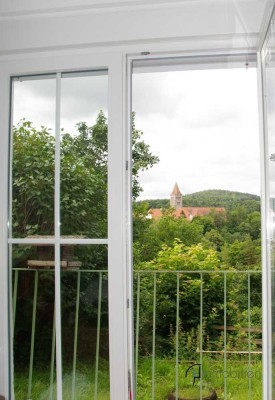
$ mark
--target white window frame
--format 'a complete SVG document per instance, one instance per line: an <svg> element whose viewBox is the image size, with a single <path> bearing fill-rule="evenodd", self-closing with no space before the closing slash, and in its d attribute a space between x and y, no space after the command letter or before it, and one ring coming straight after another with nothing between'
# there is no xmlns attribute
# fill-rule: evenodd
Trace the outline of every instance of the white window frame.
<svg viewBox="0 0 275 400"><path fill-rule="evenodd" d="M24 56L17 55L13 60L2 61L0 65L0 162L1 180L0 203L0 314L0 392L9 400L13 399L11 378L12 340L10 332L11 320L11 281L8 266L8 180L10 112L9 108L10 92L10 78L14 76L87 70L92 69L108 68L109 74L109 166L109 203L109 234L108 238L109 260L109 294L110 373L111 400L125 400L129 398L128 388L129 380L133 388L133 325L131 300L132 296L132 255L131 244L132 240L131 213L131 123L130 115L131 107L131 63L134 58L142 59L154 58L157 54L159 58L170 57L174 55L183 57L186 53L182 52L173 54L168 52L178 44L171 44L151 46L159 52L154 55L132 55L129 47L128 57L126 52L94 53L82 50L62 51L57 57L56 52ZM262 195L262 205L266 202L266 185L265 156L263 128L264 123L261 109L260 116L260 123ZM267 372L268 363L264 362L263 380L264 400L272 400L268 397L270 382ZM264 327L264 360L268 359L267 355L270 350L268 346L269 334ZM201 58L205 56L209 56L212 52L188 52L188 56ZM270 316L266 301L264 297L263 305L264 321L268 322ZM263 267L263 294L267 291L269 280ZM213 55L217 56L241 53L238 51L214 51ZM263 250L263 263L266 263L266 243L264 235L262 240ZM262 225L264 234L266 227L265 205L262 211ZM259 94L259 107L262 107L262 94L260 89ZM260 63L258 64L259 83L261 79ZM126 171L126 162L128 162L128 171Z"/></svg>
<svg viewBox="0 0 275 400"><path fill-rule="evenodd" d="M73 240L73 244L108 244L108 283L109 319L110 387L111 399L128 399L128 362L130 358L127 331L127 253L125 236L126 206L126 196L125 192L126 170L123 109L124 94L123 57L121 53L90 53L86 51L61 52L58 56L49 54L31 56L2 63L0 67L0 87L1 91L0 104L0 150L1 154L0 167L1 172L0 215L0 278L1 286L0 319L1 330L0 341L0 393L10 400L14 399L12 376L11 297L11 268L9 264L8 243L35 244L39 241L48 241L55 245L56 260L59 260L60 244L70 239L61 239L59 230L57 225L54 239L13 239L8 237L9 159L10 117L11 77L16 76L57 73L57 88L56 117L60 112L60 84L61 72L75 72L91 70L108 69L108 239L89 239ZM57 304L56 323L57 381L57 399L62 400L62 366L58 359L61 353L60 298L60 290L57 282L56 286ZM55 272L57 281L60 275L60 263L57 263ZM59 220L59 215L55 214L55 221ZM57 132L59 128L58 121L56 127ZM56 206L59 200L57 195Z"/></svg>
<svg viewBox="0 0 275 400"><path fill-rule="evenodd" d="M263 281L262 285L263 295L263 399L271 400L274 396L274 386L272 370L274 361L271 357L274 357L272 353L273 343L272 311L274 299L272 299L272 266L270 240L273 230L270 212L269 156L268 141L269 134L268 127L267 105L265 91L266 85L263 64L263 51L265 51L266 42L268 39L268 34L272 20L273 15L275 11L275 6L273 1L269 1L265 17L262 23L261 33L257 52L258 68L258 94L259 116L260 128L261 164L262 204L262 242L264 245L262 251L262 261Z"/></svg>
<svg viewBox="0 0 275 400"><path fill-rule="evenodd" d="M272 306L271 291L270 257L268 256L267 233L268 218L267 214L268 200L267 163L267 150L266 145L267 137L267 133L265 129L264 112L264 100L262 84L262 73L260 52L264 41L263 39L257 52L243 53L240 51L231 51L226 52L222 51L212 52L198 52L185 54L181 52L169 53L158 53L136 54L128 55L127 59L128 93L128 136L131 137L131 104L132 92L131 87L133 68L133 62L138 60L141 72L155 71L202 69L214 69L223 66L229 69L232 62L232 67L239 63L243 66L245 61L257 68L258 78L258 98L259 120L259 143L260 165L261 193L261 227L262 237L261 241L262 249L262 307L263 329L263 359L262 386L263 400L272 400L272 365L271 346L272 342L271 317ZM132 214L131 203L128 206L128 215ZM265 29L268 29L269 24L265 23ZM128 153L131 154L131 150L128 147ZM130 236L127 240L131 240Z"/></svg>

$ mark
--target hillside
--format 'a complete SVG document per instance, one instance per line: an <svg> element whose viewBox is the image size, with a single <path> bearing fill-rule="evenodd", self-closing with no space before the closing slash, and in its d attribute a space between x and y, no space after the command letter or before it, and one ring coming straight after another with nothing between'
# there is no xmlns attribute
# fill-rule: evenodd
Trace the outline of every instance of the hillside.
<svg viewBox="0 0 275 400"><path fill-rule="evenodd" d="M224 190L206 190L183 196L183 206L198 207L224 207L229 210L235 208L239 205L242 205L251 209L251 210L260 210L260 197L257 195L246 193L237 192ZM169 208L170 200L168 199L156 199L154 200L146 200L148 203L150 208Z"/></svg>

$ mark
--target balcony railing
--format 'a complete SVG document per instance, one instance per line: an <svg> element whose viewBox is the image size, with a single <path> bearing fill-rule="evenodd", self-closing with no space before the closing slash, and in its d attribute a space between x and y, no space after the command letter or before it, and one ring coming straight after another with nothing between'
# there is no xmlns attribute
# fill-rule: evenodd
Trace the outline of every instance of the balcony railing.
<svg viewBox="0 0 275 400"><path fill-rule="evenodd" d="M151 400L159 398L156 392L156 385L161 386L163 377L156 365L167 352L172 350L172 356L166 356L170 363L174 364L174 376L169 383L177 400L182 383L186 381L185 373L190 365L200 364L200 377L197 381L200 385L200 398L202 398L203 388L211 372L204 365L205 358L210 359L214 369L218 368L223 379L223 387L219 389L223 399L240 398L232 396L232 390L228 391L228 371L232 369L232 365L242 363L247 371L247 393L245 398L260 400L259 394L254 397L256 388L252 386L253 374L253 358L261 362L261 320L254 321L250 311L256 306L261 307L261 291L258 291L261 279L261 271L238 271L234 270L224 271L219 270L211 271L207 270L203 271L164 271L144 270L135 272L136 299L135 310L135 377L137 398L142 400L143 373L139 377L139 357L142 362L150 353L151 361ZM233 305L240 307L238 311L246 318L232 326L230 315L234 314ZM190 333L190 324L183 320L191 314L198 324L192 328L197 330L193 343ZM173 346L167 341L163 345L163 332L168 332L169 328L173 330ZM214 322L212 326L209 320L211 310L216 310L219 324ZM211 344L207 343L206 337L214 333L217 337ZM215 292L209 295L209 290L213 281L217 281L213 286ZM182 336L188 337L188 331L191 343L186 340L182 340ZM240 299L242 304L232 304ZM257 387L257 392L261 393L261 388ZM194 298L198 306L194 306Z"/></svg>
<svg viewBox="0 0 275 400"><path fill-rule="evenodd" d="M90 275L92 279L97 281L98 285L97 300L97 314L96 337L95 363L94 368L95 372L94 377L94 399L97 399L98 395L99 365L100 343L101 333L102 299L103 279L107 277L108 273L106 270L64 270L61 274L77 274L76 286L75 307L74 333L73 346L73 358L71 376L71 394L70 399L76 399L76 383L77 361L79 322L80 301L81 289L81 280L84 275ZM54 275L54 270L50 269L43 269L13 268L14 273L13 290L13 332L16 326L16 313L18 294L18 285L20 274L26 273L34 274L34 285L32 301L32 319L31 326L30 353L28 363L28 385L26 388L26 395L28 400L32 400L32 389L34 380L33 376L34 362L34 355L36 335L37 309L37 302L39 290L39 281L40 275L45 273ZM49 400L57 398L54 392L55 368L55 337L56 333L55 318L55 314L53 311L52 332L52 338L51 355L49 389Z"/></svg>
<svg viewBox="0 0 275 400"><path fill-rule="evenodd" d="M256 306L261 307L261 294L258 289L262 271L241 271L231 270L170 271L136 270L134 276L135 364L136 398L158 400L162 377L160 371L162 359L170 376L166 379L167 393L173 392L176 399L178 398L187 369L194 364L199 364L200 377L196 376L196 382L199 386L200 398L203 399L203 388L208 379L209 371L205 370L205 363L211 364L213 369L222 373L219 380L223 384L218 390L223 399L237 399L228 389L229 378L227 372L234 363L242 362L248 371L252 371L255 359L261 362L261 321L251 314ZM103 281L109 273L105 270L68 270L61 274L71 274L76 278L74 316L73 358L72 362L70 399L77 399L77 370L79 342L79 319L81 292L81 280L85 277L97 282L97 302L96 343L93 386L93 399L100 399L99 380L99 368L102 322L102 295ZM32 311L30 347L28 363L28 384L25 390L25 398L32 399L32 390L35 379L34 366L36 334L37 316L37 301L41 284L40 279L41 274L54 274L52 269L44 270L21 268L14 268L13 293L13 323L15 328L17 323L16 312L18 300L20 275L28 273L33 274ZM55 399L55 317L53 314L49 391L49 399ZM247 373L247 398L260 400L259 394L255 396L255 389L253 382L253 374ZM243 319L232 325L236 306ZM144 363L150 364L145 373Z"/></svg>

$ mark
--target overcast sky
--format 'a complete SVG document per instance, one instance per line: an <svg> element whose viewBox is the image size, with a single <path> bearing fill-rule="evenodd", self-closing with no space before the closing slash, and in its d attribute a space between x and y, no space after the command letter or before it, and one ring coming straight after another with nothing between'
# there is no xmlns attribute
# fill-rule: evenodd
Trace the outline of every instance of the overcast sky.
<svg viewBox="0 0 275 400"><path fill-rule="evenodd" d="M85 121L90 125L94 124L99 111L102 110L107 114L108 88L108 79L107 75L98 75L94 76L80 76L62 78L61 87L61 127L70 133L77 134L76 124L81 121ZM32 121L35 127L46 126L52 129L54 134L55 122L55 101L56 83L54 78L41 80L19 81L14 82L14 125L23 118Z"/></svg>
<svg viewBox="0 0 275 400"><path fill-rule="evenodd" d="M183 194L191 193L207 189L218 189L233 190L259 194L260 189L259 170L259 144L256 69L243 69L161 72L157 73L135 74L133 81L133 109L136 113L136 126L144 132L144 141L150 145L152 152L160 158L159 164L140 175L141 181L144 191L140 198L168 198L172 190L175 181L177 181Z"/></svg>
<svg viewBox="0 0 275 400"><path fill-rule="evenodd" d="M243 69L183 71L133 74L133 109L136 113L136 127L144 132L144 141L149 144L152 152L160 158L160 162L150 170L140 174L140 181L144 190L140 198L168 198L176 180L183 194L209 189L226 189L259 194L259 146L256 69ZM66 131L76 134L75 124L80 121L85 121L92 126L100 109L107 113L107 75L62 79L62 102L61 125ZM54 129L55 107L55 79L14 82L14 124L24 117L33 122L36 127L43 125Z"/></svg>

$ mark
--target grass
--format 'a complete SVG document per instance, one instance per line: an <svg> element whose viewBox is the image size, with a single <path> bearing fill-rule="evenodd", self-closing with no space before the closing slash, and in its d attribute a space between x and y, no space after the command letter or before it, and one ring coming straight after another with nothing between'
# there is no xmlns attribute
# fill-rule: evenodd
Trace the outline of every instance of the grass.
<svg viewBox="0 0 275 400"><path fill-rule="evenodd" d="M79 364L76 371L75 388L75 400L86 400L94 399L95 387L95 369L93 365L85 364ZM32 390L32 400L50 400L50 370L44 368L34 367ZM99 364L98 383L98 391L97 400L109 400L109 383L108 362L101 359ZM28 371L23 369L22 369L15 372L14 386L15 396L15 400L26 400L28 397ZM72 400L72 368L65 366L63 368L63 400ZM52 400L56 400L56 382L54 382L52 391L53 395Z"/></svg>
<svg viewBox="0 0 275 400"><path fill-rule="evenodd" d="M227 373L224 375L224 365L222 359L216 360L210 358L204 357L203 365L202 369L203 373L203 387L206 389L215 389L219 399L236 400L262 400L262 370L261 361L259 360L253 362L249 371L247 360L227 360ZM175 391L175 360L157 359L155 363L155 400L167 399L167 394ZM145 358L141 360L138 374L137 396L138 400L151 400L152 374L152 362L150 358ZM193 381L192 370L187 377L185 375L187 368L192 364L185 362L179 364L179 390L191 389ZM224 376L226 376L227 394L225 398L224 384L225 380ZM251 397L249 397L249 376L251 376ZM197 379L195 384L199 387L200 383ZM200 370L197 367L196 374Z"/></svg>
<svg viewBox="0 0 275 400"><path fill-rule="evenodd" d="M215 360L208 357L204 357L203 366L203 388L206 394L211 389L215 389L218 395L218 400L262 400L262 379L261 375L262 371L261 360L253 360L249 371L248 367L247 360L227 360L227 373L224 375L224 368L223 359ZM167 359L157 358L155 361L155 400L163 400L167 399L169 393L175 392L175 359ZM76 379L75 400L89 400L94 398L94 381L95 371L93 366L86 364L79 364L77 368ZM152 400L152 361L150 357L145 357L139 359L137 394L137 400ZM35 367L34 371L32 389L32 400L48 400L50 392L49 384L50 380L50 375L49 370ZM196 379L196 386L192 387L193 376L191 370L187 377L185 377L186 369L192 364L185 362L179 363L179 389L181 394L192 396L194 391L199 392L200 381ZM100 359L98 383L98 400L109 400L109 383L108 362ZM28 370L22 370L15 373L15 400L26 400L28 391ZM72 375L71 368L64 366L63 383L63 400L72 400ZM53 400L56 400L56 386L54 383L53 390ZM224 388L225 376L226 374L227 395L225 396ZM251 397L249 397L249 375L251 384Z"/></svg>

